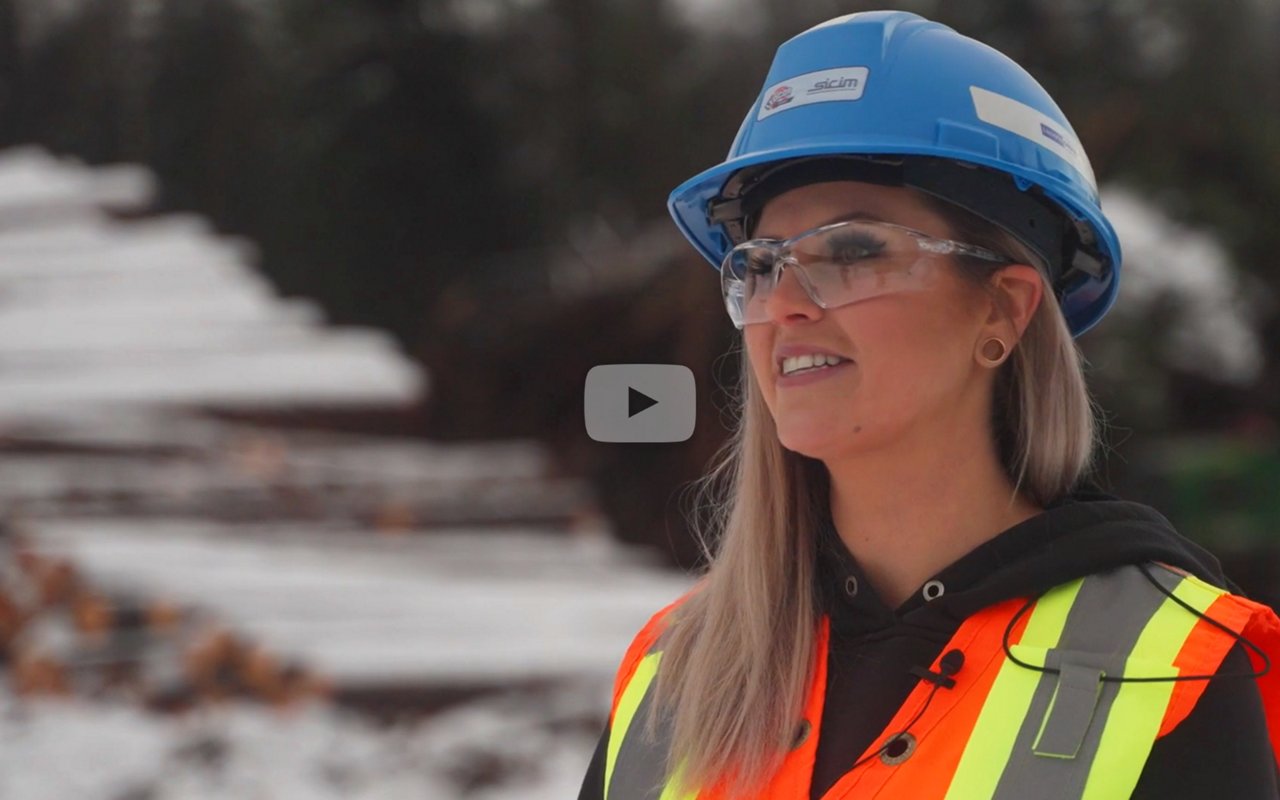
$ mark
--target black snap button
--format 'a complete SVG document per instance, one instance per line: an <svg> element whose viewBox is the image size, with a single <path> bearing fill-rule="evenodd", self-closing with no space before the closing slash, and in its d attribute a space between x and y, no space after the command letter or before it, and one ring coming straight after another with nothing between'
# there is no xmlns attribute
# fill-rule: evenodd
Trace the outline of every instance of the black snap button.
<svg viewBox="0 0 1280 800"><path fill-rule="evenodd" d="M806 741L811 730L811 724L806 718L798 724L791 747L795 749L799 747Z"/></svg>
<svg viewBox="0 0 1280 800"><path fill-rule="evenodd" d="M963 665L965 660L963 651L956 649L951 649L942 656L939 663L939 670L943 675L952 676L959 672Z"/></svg>
<svg viewBox="0 0 1280 800"><path fill-rule="evenodd" d="M887 742L880 755L881 762L890 766L901 764L911 757L916 747L916 738L909 733L905 732L896 736Z"/></svg>
<svg viewBox="0 0 1280 800"><path fill-rule="evenodd" d="M846 579L845 584L845 592L850 597L854 597L858 594L859 587L857 578L853 575L849 575Z"/></svg>

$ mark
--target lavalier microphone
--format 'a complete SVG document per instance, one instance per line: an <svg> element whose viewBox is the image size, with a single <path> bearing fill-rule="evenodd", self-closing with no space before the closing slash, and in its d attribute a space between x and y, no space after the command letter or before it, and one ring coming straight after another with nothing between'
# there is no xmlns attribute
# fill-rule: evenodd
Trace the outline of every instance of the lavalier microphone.
<svg viewBox="0 0 1280 800"><path fill-rule="evenodd" d="M909 669L909 673L940 687L949 689L955 687L955 680L952 676L958 673L964 664L964 653L958 649L952 649L943 655L939 663L939 668L936 672L923 667L916 666Z"/></svg>

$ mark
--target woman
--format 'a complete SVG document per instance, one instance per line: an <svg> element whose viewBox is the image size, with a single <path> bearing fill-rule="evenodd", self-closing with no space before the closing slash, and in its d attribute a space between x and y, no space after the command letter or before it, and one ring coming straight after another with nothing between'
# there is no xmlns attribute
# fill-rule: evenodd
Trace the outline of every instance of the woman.
<svg viewBox="0 0 1280 800"><path fill-rule="evenodd" d="M1280 797L1267 715L1280 721L1280 690L1269 662L1280 652L1280 621L1271 610L1233 594L1215 559L1173 531L1157 511L1083 488L1095 443L1095 423L1073 338L1099 321L1115 297L1120 265L1119 243L1100 207L1090 163L1060 110L1031 76L1003 55L944 26L902 12L869 12L833 19L783 43L726 160L675 189L669 204L680 229L720 270L726 305L744 340L743 414L728 454L708 479L719 542L704 578L639 632L618 672L610 719L584 783L581 798L960 798Z"/></svg>

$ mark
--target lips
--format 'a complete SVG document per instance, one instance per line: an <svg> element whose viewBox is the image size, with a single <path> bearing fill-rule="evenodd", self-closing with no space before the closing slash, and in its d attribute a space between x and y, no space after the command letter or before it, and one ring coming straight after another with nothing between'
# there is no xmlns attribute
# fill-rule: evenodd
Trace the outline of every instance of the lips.
<svg viewBox="0 0 1280 800"><path fill-rule="evenodd" d="M789 357L805 355L823 355L852 361L851 357L843 353L830 349L818 346L792 343L780 345L774 349L774 357L775 375L781 376L783 361Z"/></svg>
<svg viewBox="0 0 1280 800"><path fill-rule="evenodd" d="M780 374L775 378L775 384L779 390L787 390L804 386L820 381L831 379L836 376L845 374L846 370L852 367L853 362L849 360L844 360L832 366L799 370L788 375Z"/></svg>
<svg viewBox="0 0 1280 800"><path fill-rule="evenodd" d="M836 366L847 362L849 360L838 357L819 354L785 358L782 362L782 371L784 376L811 369L819 369Z"/></svg>

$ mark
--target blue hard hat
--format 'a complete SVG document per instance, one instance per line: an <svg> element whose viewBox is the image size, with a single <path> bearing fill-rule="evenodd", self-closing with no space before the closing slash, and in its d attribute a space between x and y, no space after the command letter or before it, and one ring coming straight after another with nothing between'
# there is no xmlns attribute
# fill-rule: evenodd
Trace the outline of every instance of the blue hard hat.
<svg viewBox="0 0 1280 800"><path fill-rule="evenodd" d="M818 180L854 179L913 186L971 211L1013 234L1048 263L1051 282L1073 336L1093 326L1115 301L1122 253L1116 233L1101 210L1095 176L1078 138L1058 106L1033 77L1005 55L946 26L907 12L876 11L851 14L823 22L779 46L760 94L744 120L725 161L689 179L672 191L667 204L680 230L717 269L727 251L747 234L753 207L785 187Z"/></svg>

